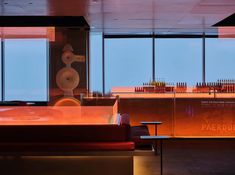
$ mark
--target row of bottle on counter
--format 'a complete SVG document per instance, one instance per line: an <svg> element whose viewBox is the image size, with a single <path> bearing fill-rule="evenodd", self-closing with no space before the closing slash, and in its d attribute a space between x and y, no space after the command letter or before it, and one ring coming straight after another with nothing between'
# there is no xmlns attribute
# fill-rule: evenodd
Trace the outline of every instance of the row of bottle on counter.
<svg viewBox="0 0 235 175"><path fill-rule="evenodd" d="M193 92L222 92L226 93L226 92L230 93L234 93L235 91L235 80L219 80L216 82L207 82L197 83L195 89L194 87Z"/></svg>
<svg viewBox="0 0 235 175"><path fill-rule="evenodd" d="M163 87L170 86L174 86L174 83L159 82L155 82L153 83L143 83L143 87L148 86ZM176 87L187 87L187 83L185 82L177 82L176 85Z"/></svg>
<svg viewBox="0 0 235 175"><path fill-rule="evenodd" d="M176 84L163 82L164 81L159 82L153 81L154 82L144 83L143 82L143 86L135 87L135 92L145 92L158 93L173 92L182 93L187 92L188 88L187 83L185 82L177 82ZM191 88L192 89L191 92L217 92L230 93L234 93L235 91L235 80L229 79L221 79L216 82L197 82L195 87Z"/></svg>
<svg viewBox="0 0 235 175"><path fill-rule="evenodd" d="M187 83L185 82L177 82L176 84L176 88L173 83L167 83L162 81L158 82L154 81L153 82L145 83L143 83L143 86L137 87L135 87L135 92L146 92L157 93L174 92L186 92L187 88Z"/></svg>
<svg viewBox="0 0 235 175"><path fill-rule="evenodd" d="M217 83L228 84L235 84L235 80L233 79L219 79L218 81L217 79Z"/></svg>

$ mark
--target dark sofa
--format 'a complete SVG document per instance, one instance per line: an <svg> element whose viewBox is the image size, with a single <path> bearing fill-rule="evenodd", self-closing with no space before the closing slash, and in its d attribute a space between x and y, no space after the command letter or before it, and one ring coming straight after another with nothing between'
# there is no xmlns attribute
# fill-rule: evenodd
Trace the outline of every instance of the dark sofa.
<svg viewBox="0 0 235 175"><path fill-rule="evenodd" d="M2 125L0 128L0 153L15 152L61 152L65 151L69 152L78 151L134 151L134 142L130 141L129 132L130 134L130 127L127 125L10 125L6 126Z"/></svg>
<svg viewBox="0 0 235 175"><path fill-rule="evenodd" d="M95 124L87 125L72 124L70 125L0 125L0 154L21 153L52 153L56 153L60 154L68 152L75 153L73 152L94 151L134 151L135 145L133 141L130 140L131 132L129 120L129 116L125 114L122 115L118 115L117 120L117 124L113 124L93 125ZM15 101L14 102L6 103L7 106L12 105L26 105L26 102ZM108 104L116 102L113 100L108 102Z"/></svg>
<svg viewBox="0 0 235 175"><path fill-rule="evenodd" d="M0 125L0 155L2 161L0 168L6 169L7 173L11 169L16 169L20 166L26 167L22 173L22 169L19 170L20 174L29 171L34 161L35 165L32 169L40 169L40 174L45 174L49 172L43 172L41 167L43 163L48 166L47 162L52 159L47 160L47 156L58 157L62 156L65 161L70 161L70 155L76 163L77 174L84 175L102 175L106 174L113 175L133 175L133 151L135 147L134 142L130 141L130 125L125 122L125 117L120 116L117 124L107 125ZM55 172L61 167L57 167L54 169L50 167L50 171ZM40 159L41 155L46 159ZM16 165L14 168L12 165Z"/></svg>

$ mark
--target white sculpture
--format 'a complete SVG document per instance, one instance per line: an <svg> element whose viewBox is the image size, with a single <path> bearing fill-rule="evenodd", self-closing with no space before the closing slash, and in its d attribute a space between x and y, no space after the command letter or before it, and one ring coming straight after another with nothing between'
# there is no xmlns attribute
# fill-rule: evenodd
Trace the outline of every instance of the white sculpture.
<svg viewBox="0 0 235 175"><path fill-rule="evenodd" d="M63 49L63 53L61 58L63 62L66 66L58 71L57 75L56 76L56 82L59 88L64 91L64 96L72 97L74 96L73 91L79 84L80 79L79 75L77 71L71 67L71 64L74 62L85 62L85 56L80 55L76 55L73 53L73 49L71 45L70 44L66 44Z"/></svg>

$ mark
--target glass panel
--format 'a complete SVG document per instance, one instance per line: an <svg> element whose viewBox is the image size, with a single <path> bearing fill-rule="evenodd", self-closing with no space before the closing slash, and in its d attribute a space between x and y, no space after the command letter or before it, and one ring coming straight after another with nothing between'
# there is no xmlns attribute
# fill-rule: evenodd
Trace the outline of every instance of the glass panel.
<svg viewBox="0 0 235 175"><path fill-rule="evenodd" d="M90 38L90 75L91 91L94 92L102 92L102 33L91 33Z"/></svg>
<svg viewBox="0 0 235 175"><path fill-rule="evenodd" d="M144 121L161 121L162 123L163 124L157 126L157 134L160 135L173 135L173 118L174 108L173 104L174 100L173 99L173 94L172 97L166 98L123 98L119 104L119 112L122 113L126 113L130 115L130 120L134 130L135 130L135 126L138 128L141 122ZM155 135L155 129L153 125L148 125L148 128L151 135Z"/></svg>
<svg viewBox="0 0 235 175"><path fill-rule="evenodd" d="M235 79L235 71L234 67L235 63L235 39L223 38L224 39L218 38L207 38L206 41L206 78L207 82L214 82L220 79L224 80L229 79Z"/></svg>
<svg viewBox="0 0 235 175"><path fill-rule="evenodd" d="M235 100L232 98L224 99L226 98L193 98L189 99L176 99L175 113L174 128L174 135L177 136L235 136L235 121L234 117L235 107Z"/></svg>
<svg viewBox="0 0 235 175"><path fill-rule="evenodd" d="M0 101L2 101L2 63L1 59L2 51L2 40L0 37L0 78L1 76L0 81Z"/></svg>
<svg viewBox="0 0 235 175"><path fill-rule="evenodd" d="M156 59L155 63L156 65L156 78L159 78L164 81L173 83L180 82L185 82L191 86L196 84L196 82L201 81L202 75L202 39L191 39L189 38L185 39L173 38L168 39L155 39Z"/></svg>
<svg viewBox="0 0 235 175"><path fill-rule="evenodd" d="M118 120L117 119L117 114L114 109L115 105L113 106L0 106L0 120L1 118L0 126L3 125L59 125L80 124L78 125L85 124L91 124L95 125L104 124L117 124Z"/></svg>
<svg viewBox="0 0 235 175"><path fill-rule="evenodd" d="M4 61L5 65L5 95L4 99L7 101L19 100L24 101L48 101L47 85L48 87L47 76L47 59L48 55L47 50L47 39L5 39L5 51L4 55L5 55Z"/></svg>
<svg viewBox="0 0 235 175"><path fill-rule="evenodd" d="M152 39L132 38L133 39L106 39L105 42L105 80L106 86L105 88L106 92L110 92L113 87L120 86L137 86L141 85L146 82L148 82L152 79L151 74L152 76Z"/></svg>

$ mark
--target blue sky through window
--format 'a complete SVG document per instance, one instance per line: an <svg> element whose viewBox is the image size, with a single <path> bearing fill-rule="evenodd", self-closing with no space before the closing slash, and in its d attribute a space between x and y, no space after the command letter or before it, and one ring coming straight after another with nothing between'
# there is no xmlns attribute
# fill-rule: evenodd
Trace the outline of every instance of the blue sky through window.
<svg viewBox="0 0 235 175"><path fill-rule="evenodd" d="M48 48L46 39L6 39L4 45L4 56L5 82L4 84L5 88L5 100L8 101L16 100L29 101L47 101L48 97L47 66L48 54L47 52Z"/></svg>
<svg viewBox="0 0 235 175"><path fill-rule="evenodd" d="M221 38L209 38L207 39L206 40L206 80L210 82L216 81L219 79L235 79L235 39Z"/></svg>
<svg viewBox="0 0 235 175"><path fill-rule="evenodd" d="M189 38L185 39L177 38L168 39L168 38L161 39L157 38L155 41L156 59L155 63L156 69L156 77L171 83L181 82L185 82L191 86L196 84L196 82L202 82L202 39L198 38L197 39L193 38L193 39Z"/></svg>
<svg viewBox="0 0 235 175"><path fill-rule="evenodd" d="M137 38L133 39L105 39L105 73L106 92L109 92L113 86L139 86L144 83L149 82L152 78L152 39L148 38Z"/></svg>
<svg viewBox="0 0 235 175"><path fill-rule="evenodd" d="M125 39L121 38L119 39L105 39L105 73L106 91L108 91L114 86L137 86L142 85L142 83L150 81L152 78L152 39L134 38ZM155 76L157 80L162 80L173 83L180 82L185 82L190 86L195 86L197 82L202 82L202 38L155 38L155 62L156 72ZM206 81L209 82L216 81L219 79L235 79L235 71L234 67L235 63L235 39L207 38L206 41ZM92 86L95 90L102 91L102 35L93 37L91 48L91 61L94 64L91 66L92 76L93 76L91 80Z"/></svg>

